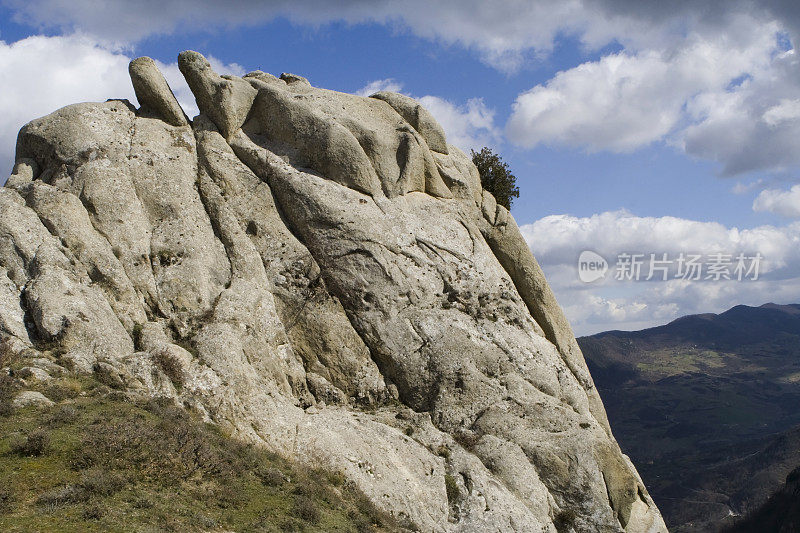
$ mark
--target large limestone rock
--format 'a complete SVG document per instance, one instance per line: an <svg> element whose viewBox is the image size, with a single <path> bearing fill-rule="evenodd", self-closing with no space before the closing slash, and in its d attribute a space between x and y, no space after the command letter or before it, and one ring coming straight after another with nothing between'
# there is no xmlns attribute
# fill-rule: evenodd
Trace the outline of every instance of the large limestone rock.
<svg viewBox="0 0 800 533"><path fill-rule="evenodd" d="M237 435L307 463L340 470L377 504L417 531L665 532L664 523L636 471L613 438L601 402L569 326L511 215L480 187L480 179L468 156L446 142L443 130L423 107L405 96L383 92L368 98L318 89L299 76L254 72L242 78L218 76L200 54L184 51L178 61L203 113L189 122L151 59L136 59L129 70L142 108L120 101L69 106L25 126L19 134L16 168L0 198L0 348L15 351L42 351L72 372L89 372L134 394L170 397Z"/></svg>

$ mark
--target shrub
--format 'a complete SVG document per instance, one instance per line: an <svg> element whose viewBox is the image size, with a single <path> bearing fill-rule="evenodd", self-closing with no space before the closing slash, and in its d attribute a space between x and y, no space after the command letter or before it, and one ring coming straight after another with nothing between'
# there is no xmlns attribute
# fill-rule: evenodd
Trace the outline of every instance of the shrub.
<svg viewBox="0 0 800 533"><path fill-rule="evenodd" d="M66 485L48 490L38 496L36 503L47 510L53 510L57 507L67 504L85 500L84 493L74 485Z"/></svg>
<svg viewBox="0 0 800 533"><path fill-rule="evenodd" d="M478 152L471 150L472 159L478 170L480 175L482 187L493 195L498 203L509 210L514 199L519 197L519 190L516 184L516 177L511 173L507 163L503 162L499 155L495 154L490 148L484 147Z"/></svg>
<svg viewBox="0 0 800 533"><path fill-rule="evenodd" d="M15 381L11 376L4 374L0 374L0 416L9 416L14 413L13 398L17 389L17 385Z"/></svg>
<svg viewBox="0 0 800 533"><path fill-rule="evenodd" d="M110 472L102 468L93 468L84 472L79 483L79 488L88 496L107 496L119 491L125 486L125 479L118 472Z"/></svg>
<svg viewBox="0 0 800 533"><path fill-rule="evenodd" d="M458 499L460 495L460 491L454 476L447 474L444 476L446 492L449 503L454 503Z"/></svg>
<svg viewBox="0 0 800 533"><path fill-rule="evenodd" d="M446 460L450 459L451 453L451 452L449 448L445 445L440 445L437 449L437 455L444 458Z"/></svg>
<svg viewBox="0 0 800 533"><path fill-rule="evenodd" d="M0 419L0 434L19 435L12 447L15 453L30 455L40 449L45 453L49 439L58 444L46 458L30 460L38 475L20 477L20 485L0 490L0 514L14 505L15 520L33 520L39 512L52 513L45 519L53 523L53 530L94 530L101 524L108 529L133 531L150 530L155 523L159 531L234 530L274 530L277 525L287 531L324 530L328 524L344 524L347 531L395 531L396 520L378 510L342 473L290 462L279 455L228 437L220 427L205 424L196 416L163 399L138 403L91 395L54 409L33 411L21 430L10 420ZM33 494L35 506L19 504L22 495ZM7 453L6 465L13 469L19 460ZM78 472L63 472L69 466Z"/></svg>
<svg viewBox="0 0 800 533"><path fill-rule="evenodd" d="M181 387L185 379L184 371L180 361L167 350L160 350L154 354L153 359L155 363L164 373L176 387Z"/></svg>
<svg viewBox="0 0 800 533"><path fill-rule="evenodd" d="M49 427L59 427L74 422L78 414L77 410L72 405L61 405L51 415L47 422Z"/></svg>
<svg viewBox="0 0 800 533"><path fill-rule="evenodd" d="M134 347L139 350L141 346L141 338L143 329L143 325L139 323L134 323L132 330L132 334L131 336L134 343Z"/></svg>
<svg viewBox="0 0 800 533"><path fill-rule="evenodd" d="M303 523L298 520L294 519L287 519L282 521L280 525L280 530L286 533L293 533L300 532L304 530Z"/></svg>
<svg viewBox="0 0 800 533"><path fill-rule="evenodd" d="M327 480L330 484L334 486L339 487L343 486L346 481L346 477L344 473L340 471L328 471L324 473Z"/></svg>
<svg viewBox="0 0 800 533"><path fill-rule="evenodd" d="M395 519L376 507L372 501L352 484L348 483L344 487L342 492L344 497L351 499L354 503L354 509L352 509L350 515L353 520L356 516L361 516L358 526L358 532L374 531L374 526L383 527L396 525ZM415 530L420 529L410 522L406 529Z"/></svg>
<svg viewBox="0 0 800 533"><path fill-rule="evenodd" d="M150 509L154 506L154 502L149 498L145 496L138 496L130 502L132 506L137 509Z"/></svg>
<svg viewBox="0 0 800 533"><path fill-rule="evenodd" d="M280 487L285 481L285 477L281 470L274 468L269 468L257 471L256 474L264 486L275 487Z"/></svg>
<svg viewBox="0 0 800 533"><path fill-rule="evenodd" d="M82 513L82 517L86 520L98 520L107 514L108 510L106 506L96 502L87 505L84 509Z"/></svg>
<svg viewBox="0 0 800 533"><path fill-rule="evenodd" d="M570 509L563 509L558 512L554 518L553 522L555 526L558 531L566 531L572 529L574 526L575 519L578 517L575 511Z"/></svg>
<svg viewBox="0 0 800 533"><path fill-rule="evenodd" d="M318 523L320 519L320 512L315 501L307 496L300 495L295 497L293 512L295 516L303 520L313 523Z"/></svg>
<svg viewBox="0 0 800 533"><path fill-rule="evenodd" d="M15 493L11 487L8 486L0 488L0 514L11 512L13 510L16 499Z"/></svg>
<svg viewBox="0 0 800 533"><path fill-rule="evenodd" d="M45 430L40 428L32 431L26 437L17 439L11 443L11 451L18 455L28 457L37 457L43 455L48 451L50 444L50 434Z"/></svg>
<svg viewBox="0 0 800 533"><path fill-rule="evenodd" d="M55 402L60 402L66 399L72 399L78 397L82 389L80 382L72 378L65 378L47 384L43 391L44 395Z"/></svg>
<svg viewBox="0 0 800 533"><path fill-rule="evenodd" d="M472 450L477 444L481 437L479 433L466 429L462 429L454 435L455 440L464 448L467 450Z"/></svg>

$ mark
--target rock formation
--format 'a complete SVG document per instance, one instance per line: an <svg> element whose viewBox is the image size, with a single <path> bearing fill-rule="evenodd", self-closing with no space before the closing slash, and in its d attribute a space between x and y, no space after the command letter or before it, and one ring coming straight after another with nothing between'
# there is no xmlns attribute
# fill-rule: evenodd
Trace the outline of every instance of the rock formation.
<svg viewBox="0 0 800 533"><path fill-rule="evenodd" d="M119 100L71 105L26 125L19 134L14 172L0 193L0 335L3 349L27 357L38 370L89 373L129 395L167 396L242 438L303 461L341 471L379 505L418 531L646 532L667 530L638 473L612 437L602 404L570 328L509 212L484 191L470 158L446 141L442 128L418 102L399 94L379 93L369 98L314 88L302 77L284 73L280 78L258 71L239 77L217 75L200 53L182 52L178 62L202 113L189 122L155 64L146 57L132 61L130 71L140 108Z"/></svg>

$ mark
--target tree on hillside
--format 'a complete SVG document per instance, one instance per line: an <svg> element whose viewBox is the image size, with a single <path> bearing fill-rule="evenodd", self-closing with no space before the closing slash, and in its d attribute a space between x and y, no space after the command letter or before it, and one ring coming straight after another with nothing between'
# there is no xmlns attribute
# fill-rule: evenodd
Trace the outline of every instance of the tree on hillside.
<svg viewBox="0 0 800 533"><path fill-rule="evenodd" d="M481 179L482 187L493 195L498 203L510 210L513 198L519 198L519 189L516 185L516 177L511 173L507 163L506 163L488 147L484 147L478 152L471 150L472 160L478 169Z"/></svg>

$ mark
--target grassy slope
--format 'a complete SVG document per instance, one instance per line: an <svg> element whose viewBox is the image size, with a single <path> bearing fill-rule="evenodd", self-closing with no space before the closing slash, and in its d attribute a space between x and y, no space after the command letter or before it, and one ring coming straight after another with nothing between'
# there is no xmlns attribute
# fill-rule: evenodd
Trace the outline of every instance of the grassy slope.
<svg viewBox="0 0 800 533"><path fill-rule="evenodd" d="M0 382L0 480L0 531L143 531L288 531L329 532L398 530L390 518L380 513L338 473L315 470L291 463L278 456L228 438L214 426L205 424L184 410L159 401L135 403L89 379L59 378L37 387L50 397L61 401L51 408L26 408L9 412L9 389L20 390L19 382L5 377Z"/></svg>

